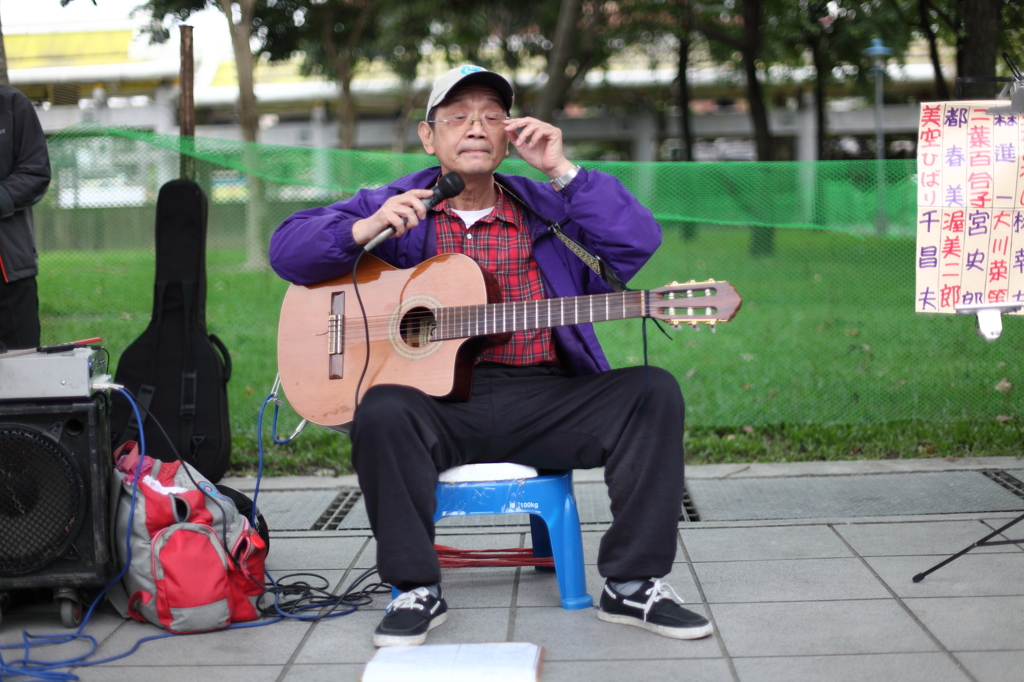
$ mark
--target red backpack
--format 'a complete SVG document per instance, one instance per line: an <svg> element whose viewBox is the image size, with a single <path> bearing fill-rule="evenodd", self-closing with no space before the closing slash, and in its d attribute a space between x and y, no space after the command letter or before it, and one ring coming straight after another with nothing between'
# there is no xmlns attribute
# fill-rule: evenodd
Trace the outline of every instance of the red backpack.
<svg viewBox="0 0 1024 682"><path fill-rule="evenodd" d="M130 534L131 561L119 584L109 591L111 601L123 616L159 625L176 634L219 630L233 623L254 620L260 616L255 603L263 591L267 545L236 506L194 468L180 461L165 462L144 456L140 469L138 444L129 440L115 451L114 490L118 490L114 538L122 567L128 562L126 540ZM136 471L139 475L133 520L128 528Z"/></svg>

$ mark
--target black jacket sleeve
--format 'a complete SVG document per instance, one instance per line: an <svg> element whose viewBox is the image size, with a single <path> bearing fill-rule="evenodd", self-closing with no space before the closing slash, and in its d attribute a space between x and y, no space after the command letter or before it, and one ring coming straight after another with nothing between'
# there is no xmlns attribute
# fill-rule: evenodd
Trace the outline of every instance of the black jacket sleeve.
<svg viewBox="0 0 1024 682"><path fill-rule="evenodd" d="M0 150L5 152L0 163L0 218L5 218L38 202L45 194L51 178L51 172L45 136L32 104L21 92L14 88L4 88L0 93L1 106L7 111L0 111Z"/></svg>

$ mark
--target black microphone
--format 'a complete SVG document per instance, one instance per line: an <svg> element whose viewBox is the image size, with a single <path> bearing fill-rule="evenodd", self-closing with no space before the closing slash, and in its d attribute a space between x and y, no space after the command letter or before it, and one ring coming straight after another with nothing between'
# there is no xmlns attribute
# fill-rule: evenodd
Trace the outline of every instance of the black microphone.
<svg viewBox="0 0 1024 682"><path fill-rule="evenodd" d="M441 177L433 189L433 195L423 200L424 208L428 210L442 201L456 196L465 189L465 182L457 172L451 171ZM392 227L388 227L377 235L364 246L365 250L370 251L388 238L395 234L396 230Z"/></svg>

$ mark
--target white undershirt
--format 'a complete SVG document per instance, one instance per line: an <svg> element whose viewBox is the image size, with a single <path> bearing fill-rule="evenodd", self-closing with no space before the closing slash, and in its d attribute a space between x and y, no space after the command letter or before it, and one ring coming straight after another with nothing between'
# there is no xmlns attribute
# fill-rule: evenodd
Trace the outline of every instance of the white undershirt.
<svg viewBox="0 0 1024 682"><path fill-rule="evenodd" d="M466 226L467 230L478 221L493 212L494 206L488 208L479 210L458 210L453 208L452 211L460 217Z"/></svg>

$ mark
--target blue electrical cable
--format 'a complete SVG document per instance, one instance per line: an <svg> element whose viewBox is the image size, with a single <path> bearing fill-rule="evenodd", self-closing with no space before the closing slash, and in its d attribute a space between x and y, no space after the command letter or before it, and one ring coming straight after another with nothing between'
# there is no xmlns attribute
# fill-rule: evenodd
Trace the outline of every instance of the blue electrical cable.
<svg viewBox="0 0 1024 682"><path fill-rule="evenodd" d="M94 611L105 595L123 576L131 562L130 532L126 542L127 560L119 573L106 585L92 602L76 632L69 635L32 635L26 631L22 633L23 645L0 645L0 679L23 676L44 680L78 680L77 675L56 671L55 668L88 666L120 659L134 652L143 641L173 636L171 633L144 638L126 653L99 661L87 661L99 648L94 637L82 634ZM77 639L90 641L91 647L87 653L70 659L42 662L30 659L32 646L51 646L69 643ZM124 395L132 406L139 428L140 457L137 463L132 489L132 503L129 511L128 528L132 526L139 481L145 454L145 436L141 426L143 422L137 404L129 392L121 387L111 384L110 387ZM2 650L24 648L24 658L9 662L3 659Z"/></svg>
<svg viewBox="0 0 1024 682"><path fill-rule="evenodd" d="M253 504L250 516L250 524L256 529L257 501L262 476L264 457L262 437L262 425L265 412L268 402L275 401L271 432L272 438L276 444L281 445L289 443L296 438L305 426L305 420L298 426L292 436L286 439L278 439L277 428L280 404L277 394L280 378L278 377L270 393L263 402L258 413L257 428L258 466L257 470L256 483L253 494Z"/></svg>
<svg viewBox="0 0 1024 682"><path fill-rule="evenodd" d="M90 667L122 659L134 653L145 642L179 636L180 633L169 632L141 638L128 651L102 659L88 660L98 651L98 643L94 636L82 634L95 609L109 590L121 580L131 563L130 530L126 538L126 560L121 570L101 591L90 605L78 629L72 634L50 635L34 635L23 631L21 644L0 645L0 681L17 677L43 680L47 682L61 682L79 680L78 676L57 668ZM235 623L224 629L237 629L259 627L278 623L286 619L312 621L343 616L355 612L369 593L388 586L372 585L353 596L353 590L376 571L372 569L359 576L342 596L286 605L291 611L285 611L280 602L281 592L293 585L279 585L267 570L265 574L273 587L274 609L278 615L262 622ZM259 411L257 423L258 465L250 524L256 528L257 500L263 469L262 421L268 402L275 400L272 437L276 444L286 444L295 439L301 431L304 423L299 426L289 439L278 439L277 432L279 405L275 390L264 401ZM133 525L139 481L146 451L143 423L137 403L129 391L116 384L108 384L102 387L118 391L130 402L139 428L140 455L136 467L128 519L128 529ZM86 653L67 659L51 661L36 661L31 658L33 647L64 645L77 640L87 641L91 645ZM5 661L2 651L17 649L24 651L22 658L11 661ZM299 615L302 611L320 610L331 608L330 612L312 616ZM334 611L343 604L349 608L341 611Z"/></svg>
<svg viewBox="0 0 1024 682"><path fill-rule="evenodd" d="M289 611L283 610L280 600L283 591L295 587L309 587L307 586L279 585L268 570L264 572L272 587L270 591L274 596L273 607L278 616L274 623L286 618L297 620L311 621L344 616L358 610L361 597L357 595L350 600L348 595L374 571L367 571L354 581L341 597L314 599L308 592L324 592L320 589L306 589L303 599L309 599L308 603L293 603L288 605ZM292 436L286 439L278 439L277 430L280 402L276 393L280 382L278 377L271 392L264 400L258 413L257 424L258 465L250 523L256 528L257 503L264 462L264 454L262 436L262 425L267 405L273 400L275 404L271 428L272 439L275 443L281 445L289 443L297 437L305 425L305 420L298 426ZM320 610L325 608L332 608L328 613L314 616L297 615L299 611ZM342 611L335 611L342 603L350 607Z"/></svg>

